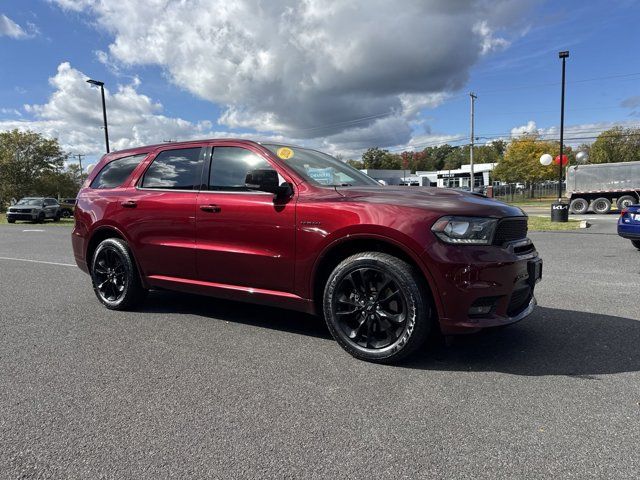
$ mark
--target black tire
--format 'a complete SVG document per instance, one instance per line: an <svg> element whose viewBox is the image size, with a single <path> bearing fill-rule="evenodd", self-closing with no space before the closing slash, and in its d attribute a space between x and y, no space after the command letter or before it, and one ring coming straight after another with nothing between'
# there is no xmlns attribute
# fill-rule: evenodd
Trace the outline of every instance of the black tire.
<svg viewBox="0 0 640 480"><path fill-rule="evenodd" d="M91 274L93 289L99 301L109 309L116 310L128 310L133 308L145 298L146 292L142 286L135 262L125 241L117 238L109 238L102 241L95 250L91 263Z"/></svg>
<svg viewBox="0 0 640 480"><path fill-rule="evenodd" d="M36 222L41 224L44 223L46 218L44 212L40 212L36 221Z"/></svg>
<svg viewBox="0 0 640 480"><path fill-rule="evenodd" d="M570 211L574 214L586 214L589 207L589 203L586 199L582 198L576 198L571 201L570 206Z"/></svg>
<svg viewBox="0 0 640 480"><path fill-rule="evenodd" d="M640 240L632 240L631 242L633 246L639 250L640 250Z"/></svg>
<svg viewBox="0 0 640 480"><path fill-rule="evenodd" d="M621 197L617 200L617 207L620 211L629 206L638 203L638 199L630 195L626 195Z"/></svg>
<svg viewBox="0 0 640 480"><path fill-rule="evenodd" d="M7 222L11 224L15 223L17 221L14 219L7 219Z"/></svg>
<svg viewBox="0 0 640 480"><path fill-rule="evenodd" d="M59 222L61 219L61 214L62 213L58 212L53 219L54 222Z"/></svg>
<svg viewBox="0 0 640 480"><path fill-rule="evenodd" d="M611 202L608 198L600 197L593 201L592 207L595 213L600 214L606 214L610 212L611 208Z"/></svg>
<svg viewBox="0 0 640 480"><path fill-rule="evenodd" d="M72 212L70 210L66 209L65 208L62 212L62 218L70 218L72 216Z"/></svg>
<svg viewBox="0 0 640 480"><path fill-rule="evenodd" d="M431 327L433 309L423 280L417 271L404 261L387 254L376 252L362 252L346 258L330 274L325 287L323 299L323 308L325 320L332 335L341 346L354 357L371 362L392 363L400 361L424 345Z"/></svg>

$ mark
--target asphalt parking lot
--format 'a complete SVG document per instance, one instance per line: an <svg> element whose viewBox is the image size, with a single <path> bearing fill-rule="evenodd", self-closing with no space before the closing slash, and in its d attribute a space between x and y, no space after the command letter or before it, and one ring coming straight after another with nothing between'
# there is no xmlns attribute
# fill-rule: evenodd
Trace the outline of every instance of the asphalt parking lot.
<svg viewBox="0 0 640 480"><path fill-rule="evenodd" d="M544 278L537 291L539 307L532 317L516 325L454 340L451 345L437 344L402 366L380 366L353 360L332 341L321 320L295 313L172 293L152 293L140 312L121 313L105 310L95 299L87 276L73 266L68 228L21 225L0 225L0 478L476 478L637 478L640 474L640 318L639 301L640 255L629 242L616 237L614 224L606 221L593 229L568 233L534 233L530 234L545 261Z"/></svg>

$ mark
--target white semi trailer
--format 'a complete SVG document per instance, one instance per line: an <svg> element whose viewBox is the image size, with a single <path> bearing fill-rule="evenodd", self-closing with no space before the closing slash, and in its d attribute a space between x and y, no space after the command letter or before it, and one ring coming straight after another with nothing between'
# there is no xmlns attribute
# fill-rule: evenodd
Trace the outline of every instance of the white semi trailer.
<svg viewBox="0 0 640 480"><path fill-rule="evenodd" d="M620 210L632 204L640 203L640 161L631 162L592 164L572 166L567 169L566 195L570 203L570 211L575 214L584 214L590 209L599 214L607 214L614 205Z"/></svg>

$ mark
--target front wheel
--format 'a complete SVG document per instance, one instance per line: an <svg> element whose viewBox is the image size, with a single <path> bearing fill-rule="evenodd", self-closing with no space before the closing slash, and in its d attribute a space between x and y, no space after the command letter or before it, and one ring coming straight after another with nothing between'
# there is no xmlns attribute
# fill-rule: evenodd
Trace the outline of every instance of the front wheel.
<svg viewBox="0 0 640 480"><path fill-rule="evenodd" d="M7 219L7 222L11 224L15 223L16 220L14 219Z"/></svg>
<svg viewBox="0 0 640 480"><path fill-rule="evenodd" d="M127 244L123 239L109 238L100 243L94 253L91 265L91 276L94 291L99 301L109 309L116 310L127 310L136 306L144 297L146 292L142 287L136 266Z"/></svg>
<svg viewBox="0 0 640 480"><path fill-rule="evenodd" d="M639 250L640 250L640 240L633 240L631 241L633 246Z"/></svg>
<svg viewBox="0 0 640 480"><path fill-rule="evenodd" d="M382 363L393 363L405 358L424 344L430 329L433 310L423 282L418 273L407 263L391 255L375 252L362 252L347 258L336 267L329 277L324 292L323 307L325 319L329 329L336 341L349 353L359 359Z"/></svg>

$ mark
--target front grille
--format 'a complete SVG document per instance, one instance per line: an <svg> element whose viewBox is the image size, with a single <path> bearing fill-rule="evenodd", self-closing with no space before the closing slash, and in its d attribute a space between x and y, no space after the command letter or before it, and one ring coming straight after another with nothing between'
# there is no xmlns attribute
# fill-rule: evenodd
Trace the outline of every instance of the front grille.
<svg viewBox="0 0 640 480"><path fill-rule="evenodd" d="M531 300L532 296L532 290L528 285L527 287L514 291L511 296L507 310L508 316L512 317L517 315L523 311L527 307Z"/></svg>
<svg viewBox="0 0 640 480"><path fill-rule="evenodd" d="M507 218L499 221L496 230L493 241L493 245L502 246L510 242L525 239L527 235L527 217L517 217L515 218Z"/></svg>

